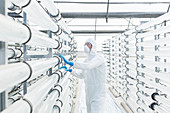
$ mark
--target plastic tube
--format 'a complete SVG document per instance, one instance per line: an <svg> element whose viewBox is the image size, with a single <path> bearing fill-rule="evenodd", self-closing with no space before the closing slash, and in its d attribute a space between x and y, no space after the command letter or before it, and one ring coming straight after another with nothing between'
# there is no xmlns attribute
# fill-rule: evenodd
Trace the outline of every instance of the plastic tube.
<svg viewBox="0 0 170 113"><path fill-rule="evenodd" d="M50 52L47 51L27 51L27 55L46 55Z"/></svg>
<svg viewBox="0 0 170 113"><path fill-rule="evenodd" d="M166 13L163 15L159 17L154 19L154 20L151 21L141 25L136 28L138 30L149 28L151 26L155 26L153 25L159 24L164 21L167 20L169 20L170 17L170 13L168 13L170 12Z"/></svg>
<svg viewBox="0 0 170 113"><path fill-rule="evenodd" d="M26 44L29 45L33 45L46 47L51 48L57 48L59 46L59 42L55 40L48 37L47 34L43 33L40 32L34 29L31 29L32 33L32 36L31 40Z"/></svg>
<svg viewBox="0 0 170 113"><path fill-rule="evenodd" d="M57 58L50 58L52 59L42 60L34 61L30 61L26 62L29 64L23 63L19 63L3 65L0 66L0 92L1 92L8 88L9 87L10 87L17 84L18 83L22 82L27 79L29 78L30 79L37 77L38 75L46 71L50 68L56 65L59 61Z"/></svg>
<svg viewBox="0 0 170 113"><path fill-rule="evenodd" d="M14 64L1 65L0 68L0 92L1 92L10 87L27 79L31 73L29 68L27 64L23 63L16 63Z"/></svg>
<svg viewBox="0 0 170 113"><path fill-rule="evenodd" d="M136 36L136 38L140 38L152 36L160 34L169 32L170 30L170 25L168 26L162 27L158 29L146 32L147 33L141 33Z"/></svg>
<svg viewBox="0 0 170 113"><path fill-rule="evenodd" d="M21 43L26 43L28 41L27 45L35 45L47 47L52 48L57 48L59 44L59 42L58 42L53 39L47 38L49 37L45 34L38 31L34 29L30 29L24 25L23 25L8 18L2 15L0 15L0 21L1 19L0 23L1 27L0 25L0 40L3 41Z"/></svg>
<svg viewBox="0 0 170 113"><path fill-rule="evenodd" d="M59 30L59 26L54 23L50 17L39 4L36 0L29 0L30 3L29 2L28 6L24 7L23 11L24 10L27 14L28 20L30 20L30 22L32 22L43 28L47 29L45 30L50 30L54 32L58 32ZM24 0L21 2L18 1L20 0L10 0L13 4L18 5L20 5L21 7L21 5L26 3L28 0Z"/></svg>
<svg viewBox="0 0 170 113"><path fill-rule="evenodd" d="M20 7L23 7L27 5L28 3L29 5L30 0L8 0L10 1L16 5Z"/></svg>
<svg viewBox="0 0 170 113"><path fill-rule="evenodd" d="M66 24L61 16L59 9L58 10L56 6L55 8L54 2L53 4L52 0L47 0L49 1L45 0L41 0L41 3L43 6L44 7L48 10L48 13L50 13L51 17L56 19L58 24L59 26L60 24L60 26L67 34L71 34L71 31Z"/></svg>
<svg viewBox="0 0 170 113"><path fill-rule="evenodd" d="M39 105L43 100L49 91L54 85L57 81L57 77L58 76L54 75L45 80L40 84L32 91L28 93L24 96L24 100L25 98L28 102L28 103L27 103L22 99L16 102L2 112L3 113L29 113L31 112L31 108L32 106L33 113L34 111ZM30 105L28 104L29 103L30 103Z"/></svg>
<svg viewBox="0 0 170 113"><path fill-rule="evenodd" d="M26 42L29 38L30 37L30 33L29 29L25 26L8 18L0 14L0 21L1 19L0 23L1 27L0 25L0 40L3 41L9 41L13 42L22 43Z"/></svg>

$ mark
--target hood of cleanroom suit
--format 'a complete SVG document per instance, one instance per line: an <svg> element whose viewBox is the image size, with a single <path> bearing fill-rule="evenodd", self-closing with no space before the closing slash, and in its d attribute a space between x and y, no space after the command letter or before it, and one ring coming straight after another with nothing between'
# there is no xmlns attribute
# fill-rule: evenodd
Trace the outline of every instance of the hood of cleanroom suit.
<svg viewBox="0 0 170 113"><path fill-rule="evenodd" d="M88 42L90 42L92 44L92 48L90 52L90 53L87 54L87 58L86 59L83 63L75 62L73 67L81 70L73 70L72 74L77 77L82 78L84 78L85 84L86 90L85 88L86 94L86 99L87 109L87 113L104 113L104 109L105 96L106 92L105 89L106 71L105 60L103 56L98 54L97 55L96 48L96 44L94 40L93 39L89 39L85 41Z"/></svg>

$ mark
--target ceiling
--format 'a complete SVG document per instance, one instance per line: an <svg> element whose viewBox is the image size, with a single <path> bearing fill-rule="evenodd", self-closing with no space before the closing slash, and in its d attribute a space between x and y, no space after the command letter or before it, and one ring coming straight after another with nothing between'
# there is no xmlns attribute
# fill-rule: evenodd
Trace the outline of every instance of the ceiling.
<svg viewBox="0 0 170 113"><path fill-rule="evenodd" d="M118 0L120 1L112 0L61 0L54 0L54 2L57 8L59 8L62 16L65 20L68 26L71 30L74 35L80 38L81 37L100 37L113 36L113 35L121 33L129 29L131 29L141 24L142 23L149 21L169 11L169 7L170 1L168 0L137 0L139 1L131 0Z"/></svg>
<svg viewBox="0 0 170 113"><path fill-rule="evenodd" d="M120 33L126 30L134 27L140 24L144 21L148 21L161 15L167 12L170 2L167 0L138 0L137 2L132 0L120 0L117 2L114 0L68 0L64 1L54 0L54 2L58 8L59 8L63 18L65 19L69 27L75 35L76 34L95 34L93 33L102 34L109 34Z"/></svg>

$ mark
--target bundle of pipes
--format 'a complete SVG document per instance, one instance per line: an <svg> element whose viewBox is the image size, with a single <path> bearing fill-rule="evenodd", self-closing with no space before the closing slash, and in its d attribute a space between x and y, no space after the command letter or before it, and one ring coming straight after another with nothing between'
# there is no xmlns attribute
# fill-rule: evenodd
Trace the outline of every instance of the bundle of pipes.
<svg viewBox="0 0 170 113"><path fill-rule="evenodd" d="M0 74L2 75L0 79L1 80L0 84L1 88L0 86L0 92L1 92L10 87L12 87L12 86L27 80L30 79L36 78L38 75L43 73L49 69L49 68L53 67L60 62L58 58L50 58L50 59L34 61L23 62L19 63L3 65L0 66L0 72L1 72ZM4 75L6 75L7 76L2 76ZM16 73L13 73L14 72Z"/></svg>

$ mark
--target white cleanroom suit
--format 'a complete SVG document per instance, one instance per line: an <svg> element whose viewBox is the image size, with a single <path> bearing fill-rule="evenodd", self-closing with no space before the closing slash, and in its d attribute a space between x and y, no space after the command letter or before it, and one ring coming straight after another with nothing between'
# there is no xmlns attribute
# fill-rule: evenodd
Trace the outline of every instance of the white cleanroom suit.
<svg viewBox="0 0 170 113"><path fill-rule="evenodd" d="M88 42L90 42L92 45L91 52L90 50L88 54L87 52L87 57L85 61L82 63L74 62L74 68L81 69L79 70L74 70L73 68L72 75L73 75L79 78L84 78L85 84L86 97L87 113L104 113L105 98L106 94L105 84L106 74L106 70L105 61L102 55L97 54L96 49L96 44L94 40L93 39L89 39L85 41Z"/></svg>

